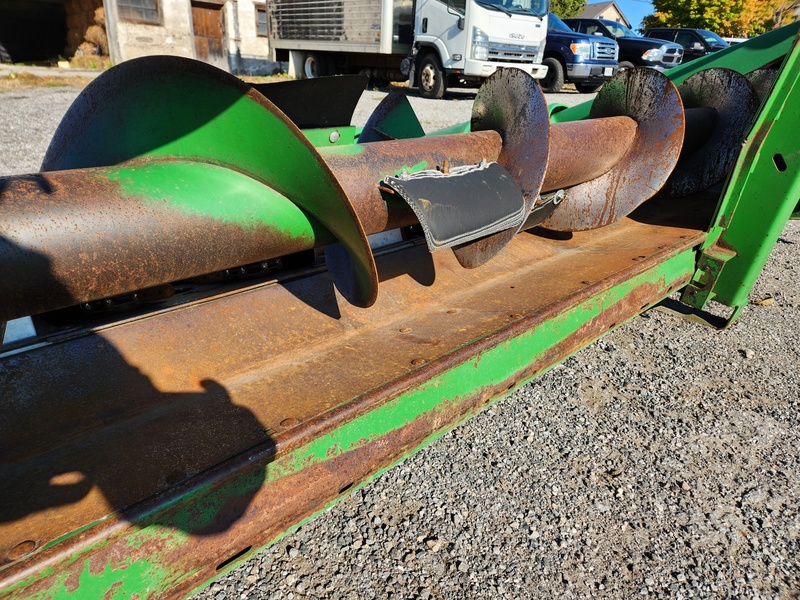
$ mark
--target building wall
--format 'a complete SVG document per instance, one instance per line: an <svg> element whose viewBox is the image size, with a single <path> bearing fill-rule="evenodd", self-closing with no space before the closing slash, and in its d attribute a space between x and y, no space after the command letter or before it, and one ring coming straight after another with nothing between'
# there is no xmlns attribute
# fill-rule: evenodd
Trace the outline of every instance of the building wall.
<svg viewBox="0 0 800 600"><path fill-rule="evenodd" d="M196 58L190 0L159 0L161 24L136 23L120 19L117 8L117 0L102 0L105 8L110 50L113 62L117 63L134 58L148 55L165 54ZM256 30L256 4L266 4L249 0L226 0L223 7L223 42L228 54L229 71L236 74L266 75L280 71L282 65L270 59L268 38L258 36Z"/></svg>
<svg viewBox="0 0 800 600"><path fill-rule="evenodd" d="M109 34L112 59L115 63L147 55L166 54L194 58L194 40L192 30L190 0L159 0L161 24L140 23L119 19L116 0L104 0L107 30Z"/></svg>
<svg viewBox="0 0 800 600"><path fill-rule="evenodd" d="M269 75L281 70L282 65L272 60L268 38L257 36L256 17L256 4L263 6L267 1L257 2L250 0L228 0L225 5L227 44L231 67L231 71L238 74L257 75Z"/></svg>

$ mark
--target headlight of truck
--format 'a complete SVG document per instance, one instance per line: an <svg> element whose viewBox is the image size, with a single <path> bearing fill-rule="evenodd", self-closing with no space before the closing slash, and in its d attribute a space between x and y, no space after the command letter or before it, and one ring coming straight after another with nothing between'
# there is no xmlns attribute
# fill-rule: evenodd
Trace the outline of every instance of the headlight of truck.
<svg viewBox="0 0 800 600"><path fill-rule="evenodd" d="M489 48L488 50L489 43L488 36L484 31L477 27L473 27L472 46L472 58L475 60L479 60L484 61L488 60L489 54Z"/></svg>
<svg viewBox="0 0 800 600"><path fill-rule="evenodd" d="M654 61L659 61L663 58L666 47L662 46L654 49L647 50L642 56L643 60Z"/></svg>
<svg viewBox="0 0 800 600"><path fill-rule="evenodd" d="M574 43L570 44L570 48L573 54L580 57L585 60L591 60L591 44L587 42L581 42L579 43Z"/></svg>

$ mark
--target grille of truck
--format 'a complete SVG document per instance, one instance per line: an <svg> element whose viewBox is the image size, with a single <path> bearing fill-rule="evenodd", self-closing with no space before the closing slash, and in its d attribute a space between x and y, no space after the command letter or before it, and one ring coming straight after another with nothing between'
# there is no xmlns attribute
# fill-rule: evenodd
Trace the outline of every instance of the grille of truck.
<svg viewBox="0 0 800 600"><path fill-rule="evenodd" d="M495 62L539 63L539 58L538 49L529 47L504 44L491 44L489 47L489 61Z"/></svg>
<svg viewBox="0 0 800 600"><path fill-rule="evenodd" d="M668 48L665 52L662 61L664 63L677 65L681 63L683 54L683 48Z"/></svg>
<svg viewBox="0 0 800 600"><path fill-rule="evenodd" d="M617 58L618 47L616 43L611 41L605 41L597 40L592 42L592 58L596 59L611 60L616 60Z"/></svg>

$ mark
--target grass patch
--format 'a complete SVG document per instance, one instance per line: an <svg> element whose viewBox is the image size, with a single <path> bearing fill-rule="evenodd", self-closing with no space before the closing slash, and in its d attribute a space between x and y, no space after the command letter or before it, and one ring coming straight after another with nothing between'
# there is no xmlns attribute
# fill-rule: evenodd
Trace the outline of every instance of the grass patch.
<svg viewBox="0 0 800 600"><path fill-rule="evenodd" d="M93 78L77 76L41 76L26 72L16 72L0 77L0 93L23 89L46 87L72 87L83 88L91 82ZM278 74L269 76L240 76L244 82L257 84L278 82L291 80L287 74Z"/></svg>
<svg viewBox="0 0 800 600"><path fill-rule="evenodd" d="M46 87L75 87L82 88L89 84L92 80L91 78L75 76L58 77L52 76L40 76L29 73L24 72L20 73L12 73L8 75L0 77L0 93L5 92L23 89Z"/></svg>
<svg viewBox="0 0 800 600"><path fill-rule="evenodd" d="M292 79L287 75L289 74L281 73L280 74L265 76L238 76L241 80L247 83L253 84L272 83L277 82L288 81Z"/></svg>

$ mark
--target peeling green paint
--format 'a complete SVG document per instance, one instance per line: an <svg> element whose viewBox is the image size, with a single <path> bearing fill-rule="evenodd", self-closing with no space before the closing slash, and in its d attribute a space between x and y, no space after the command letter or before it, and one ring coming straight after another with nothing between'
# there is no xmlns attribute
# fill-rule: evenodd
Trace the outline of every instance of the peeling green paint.
<svg viewBox="0 0 800 600"><path fill-rule="evenodd" d="M270 481L293 474L291 462L297 470L319 461L316 454L325 450L326 460L365 444L409 423L429 412L446 409L445 404L476 392L472 385L484 384L490 386L502 377L512 376L516 370L541 357L548 349L581 326L588 319L594 318L624 298L630 290L653 281L654 275L661 284L686 278L693 265L693 252L684 252L659 266L656 273L647 273L609 291L607 295L589 300L551 321L479 356L477 361L469 360L446 374L429 381L410 393L400 397L278 461L270 465ZM491 401L464 414L457 420L448 420L446 426L428 436L415 448L410 449L396 460L355 485L345 494L329 502L321 509L261 546L256 552L267 548L381 475L503 397L502 393L496 395ZM470 369L477 370L479 360L488 356L492 362L491 371L501 370L493 376L482 373L471 383L463 381ZM528 380L520 379L507 393L525 384ZM510 364L508 351L515 352L516 364ZM547 366L534 377L540 376L552 368L554 364ZM537 347L532 354L526 349L530 344ZM438 392L443 388L449 392L445 398ZM228 566L224 573L236 567L235 563ZM197 591L211 583L206 582L193 591Z"/></svg>
<svg viewBox="0 0 800 600"><path fill-rule="evenodd" d="M106 565L101 573L92 573L89 560L84 561L84 569L79 578L77 588L70 590L64 583L51 598L58 600L98 598L121 599L130 598L149 589L153 581L161 581L167 574L164 570L147 561L128 562L116 570L110 565ZM120 573L124 573L124 577L120 577Z"/></svg>
<svg viewBox="0 0 800 600"><path fill-rule="evenodd" d="M157 594L157 589L174 578L168 571L157 564L146 560L134 561L129 558L121 560L115 567L107 563L100 572L94 572L88 557L83 562L84 567L76 582L68 582L69 577L64 572L57 574L57 580L51 589L25 596L31 600L42 600L46 599L59 600L92 599L106 598L113 599L127 599L138 595L146 597L152 594Z"/></svg>

